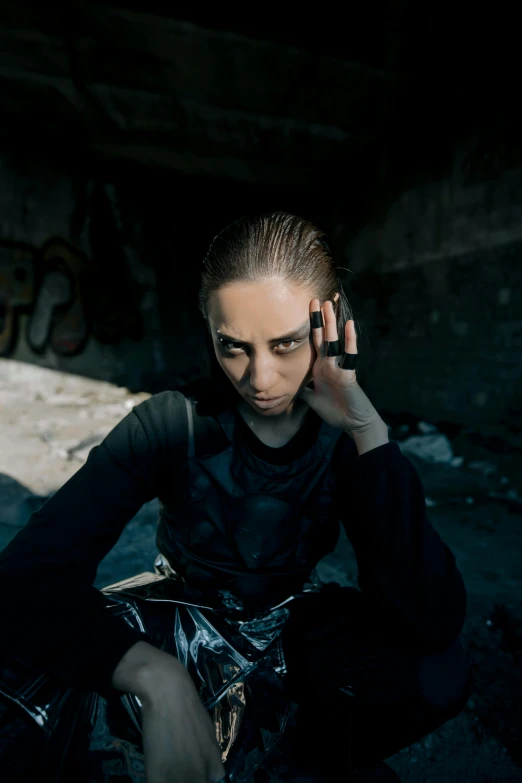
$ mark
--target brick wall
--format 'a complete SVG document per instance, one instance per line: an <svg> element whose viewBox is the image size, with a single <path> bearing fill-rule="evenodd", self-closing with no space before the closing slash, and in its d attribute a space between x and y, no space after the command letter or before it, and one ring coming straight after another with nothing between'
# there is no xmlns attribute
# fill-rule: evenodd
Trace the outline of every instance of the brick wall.
<svg viewBox="0 0 522 783"><path fill-rule="evenodd" d="M513 168L487 180L467 181L457 166L450 177L405 192L386 212L364 227L347 249L347 266L355 272L347 289L360 323L364 380L368 394L379 409L397 413L405 410L430 422L445 420L475 427L499 426L515 432L522 432L522 169Z"/></svg>

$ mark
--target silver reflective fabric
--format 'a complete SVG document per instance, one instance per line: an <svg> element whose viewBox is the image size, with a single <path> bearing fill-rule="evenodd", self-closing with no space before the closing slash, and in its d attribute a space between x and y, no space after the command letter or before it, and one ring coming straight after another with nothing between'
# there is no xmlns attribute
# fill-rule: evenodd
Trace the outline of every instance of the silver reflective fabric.
<svg viewBox="0 0 522 783"><path fill-rule="evenodd" d="M290 712L291 704L284 690L285 665L280 634L289 615L287 605L293 596L257 617L241 620L241 604L225 593L216 594L208 605L198 604L187 596L184 585L171 571L167 577L161 571L169 565L159 556L155 563L156 573L146 572L102 590L107 599L107 610L121 617L132 627L148 633L156 645L175 655L188 670L203 702L212 717L226 770L231 780L239 783L248 782L283 734ZM62 686L45 674L30 672L25 666L15 664L1 672L0 693L20 706L43 729L56 760L56 781L69 781L74 773L74 755L89 783L110 783L113 777L133 783L144 783L145 777L141 738L141 703L135 695L123 694L108 699Z"/></svg>

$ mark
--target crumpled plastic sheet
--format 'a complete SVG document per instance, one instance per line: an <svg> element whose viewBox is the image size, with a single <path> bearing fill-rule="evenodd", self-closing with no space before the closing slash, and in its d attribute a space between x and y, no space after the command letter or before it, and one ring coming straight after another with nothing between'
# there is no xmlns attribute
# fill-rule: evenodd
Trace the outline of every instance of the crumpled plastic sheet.
<svg viewBox="0 0 522 783"><path fill-rule="evenodd" d="M257 617L241 620L241 606L231 594L221 594L209 607L187 600L182 582L160 572L142 574L104 589L108 610L123 617L129 625L150 634L156 644L179 658L189 672L204 704L213 719L225 769L233 783L247 783L283 735L292 706L284 689L285 666L280 634L289 615L287 604L293 597ZM0 693L20 706L43 730L48 740L49 753L55 767L57 783L109 783L116 778L122 783L145 783L145 771L141 740L141 706L139 698L129 693L110 699L62 686L44 673L34 673L17 663L1 670Z"/></svg>

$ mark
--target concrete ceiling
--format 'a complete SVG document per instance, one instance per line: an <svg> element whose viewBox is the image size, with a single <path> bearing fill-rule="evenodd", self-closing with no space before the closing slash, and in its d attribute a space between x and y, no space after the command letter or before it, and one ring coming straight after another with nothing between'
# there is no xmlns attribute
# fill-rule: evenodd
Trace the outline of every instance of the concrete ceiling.
<svg viewBox="0 0 522 783"><path fill-rule="evenodd" d="M421 3L393 0L346 5L334 15L321 6L281 20L263 6L255 13L250 5L240 12L173 8L172 1L113 0L111 4L95 2L48 3L5 0L0 4L0 132L30 146L52 142L63 154L85 152L101 160L130 161L188 174L212 175L256 184L297 186L376 177L383 168L396 166L402 153L417 165L426 148L432 156L443 147L444 135L452 132L476 92L484 104L486 79L499 55L481 69L482 40L470 27L478 14L458 16L453 6L444 17L442 1ZM453 89L455 100L450 111L442 98ZM422 140L422 126L429 129L435 144ZM438 8L438 28L428 10ZM498 79L493 83L492 94L499 95Z"/></svg>
<svg viewBox="0 0 522 783"><path fill-rule="evenodd" d="M323 31L310 19L275 25L268 15L252 23L251 16L179 12L174 19L159 2L73 3L53 11L48 4L6 1L0 8L0 111L11 132L58 139L62 145L84 145L102 156L171 168L180 172L228 177L246 182L296 185L320 181L326 171L352 169L378 149L383 133L398 123L407 98L408 78L400 63L402 2L386 3L387 13L379 27L368 13L354 17L342 35L337 24L323 23Z"/></svg>

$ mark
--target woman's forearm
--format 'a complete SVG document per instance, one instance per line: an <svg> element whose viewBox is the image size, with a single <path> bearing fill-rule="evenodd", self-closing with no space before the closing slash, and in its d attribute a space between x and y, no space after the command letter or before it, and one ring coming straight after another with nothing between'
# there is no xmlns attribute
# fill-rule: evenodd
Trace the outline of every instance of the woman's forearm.
<svg viewBox="0 0 522 783"><path fill-rule="evenodd" d="M419 474L411 462L401 454L398 444L391 442L358 456L350 473L351 484L347 490L342 517L347 534L355 553L359 567L358 584L363 591L372 596L383 611L383 616L404 632L422 642L426 649L440 649L459 635L466 617L466 589L454 556L430 522L427 514L424 490Z"/></svg>

